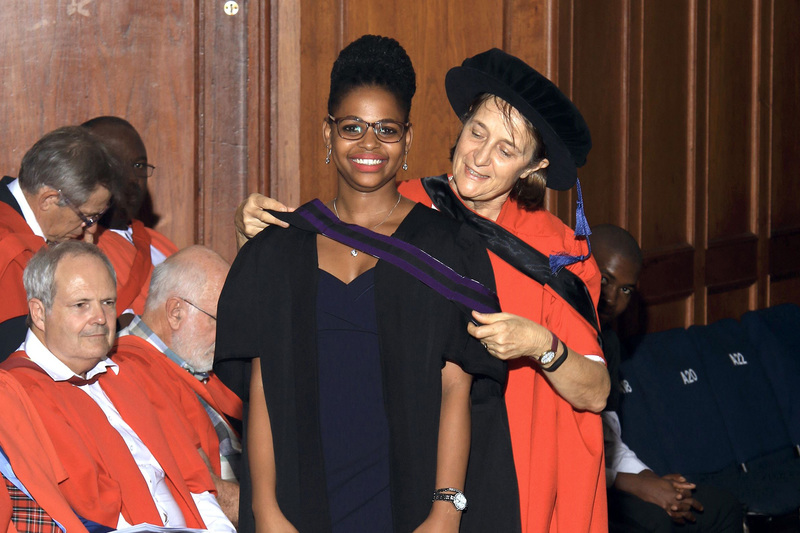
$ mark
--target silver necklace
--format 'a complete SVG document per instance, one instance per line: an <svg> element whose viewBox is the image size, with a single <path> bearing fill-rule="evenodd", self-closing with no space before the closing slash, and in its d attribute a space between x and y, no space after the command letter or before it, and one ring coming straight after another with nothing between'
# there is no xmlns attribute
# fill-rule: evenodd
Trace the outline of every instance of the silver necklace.
<svg viewBox="0 0 800 533"><path fill-rule="evenodd" d="M398 197L396 203L383 220L376 225L368 229L373 231L387 221L394 211L399 204L402 197L398 191ZM337 202L338 197L333 198L333 208L337 218L341 219L338 213L336 202ZM357 257L359 252L354 248L350 250L351 257Z"/></svg>

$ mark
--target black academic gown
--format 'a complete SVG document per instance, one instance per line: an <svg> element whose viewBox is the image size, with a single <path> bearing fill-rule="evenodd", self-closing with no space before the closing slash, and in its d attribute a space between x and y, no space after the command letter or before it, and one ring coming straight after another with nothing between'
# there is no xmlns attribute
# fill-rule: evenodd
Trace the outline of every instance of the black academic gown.
<svg viewBox="0 0 800 533"><path fill-rule="evenodd" d="M395 533L413 531L429 514L435 482L441 391L441 370L446 360L454 361L474 376L472 399L472 443L465 490L470 505L462 517L462 531L519 531L519 502L503 393L506 370L504 363L491 357L466 331L467 318L456 306L409 274L381 260L376 266L375 287L384 396L390 431L390 481ZM260 357L266 399L269 409L276 461L278 502L285 516L302 532L329 532L330 524L319 422L317 379L317 346L315 317L318 268L315 234L296 229L267 228L247 244L237 256L220 297L215 370L222 380L247 402L250 358ZM393 235L422 249L460 273L494 288L491 266L484 246L472 231L441 214L417 204ZM248 472L242 472L240 532L253 531Z"/></svg>

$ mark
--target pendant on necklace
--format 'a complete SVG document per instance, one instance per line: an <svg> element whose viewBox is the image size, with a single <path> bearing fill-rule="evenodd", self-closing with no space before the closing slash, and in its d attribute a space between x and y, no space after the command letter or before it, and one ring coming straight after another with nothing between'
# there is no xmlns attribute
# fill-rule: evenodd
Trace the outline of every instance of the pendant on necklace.
<svg viewBox="0 0 800 533"><path fill-rule="evenodd" d="M356 257L358 255L358 251L355 249L351 249L350 254L354 257Z"/></svg>

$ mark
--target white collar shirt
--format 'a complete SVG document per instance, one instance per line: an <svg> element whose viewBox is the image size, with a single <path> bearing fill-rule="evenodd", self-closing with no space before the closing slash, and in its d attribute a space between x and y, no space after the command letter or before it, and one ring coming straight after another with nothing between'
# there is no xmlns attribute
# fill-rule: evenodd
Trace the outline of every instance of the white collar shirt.
<svg viewBox="0 0 800 533"><path fill-rule="evenodd" d="M19 184L18 179L15 179L7 184L8 189L18 203L23 215L24 219L35 235L42 237L44 240L46 238L40 225L36 219L34 213L27 200Z"/></svg>
<svg viewBox="0 0 800 533"><path fill-rule="evenodd" d="M165 260L167 256L151 244L150 248L151 256L151 262L153 266L156 266ZM132 236L133 230L131 226L128 226L125 230L117 229L110 230L120 235L133 245L133 238Z"/></svg>

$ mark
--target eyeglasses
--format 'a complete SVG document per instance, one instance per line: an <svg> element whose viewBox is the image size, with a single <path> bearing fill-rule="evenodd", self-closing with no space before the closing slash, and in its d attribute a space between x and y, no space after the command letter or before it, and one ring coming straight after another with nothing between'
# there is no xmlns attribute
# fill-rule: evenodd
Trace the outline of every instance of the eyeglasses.
<svg viewBox="0 0 800 533"><path fill-rule="evenodd" d="M358 140L364 137L368 129L372 128L378 140L384 143L395 143L401 140L410 124L386 120L369 123L357 117L349 117L338 118L328 115L328 119L336 125L339 136L346 140Z"/></svg>
<svg viewBox="0 0 800 533"><path fill-rule="evenodd" d="M153 174L156 167L150 164L141 162L136 162L131 165L135 171L135 175L138 177L152 177Z"/></svg>
<svg viewBox="0 0 800 533"><path fill-rule="evenodd" d="M108 206L99 213L91 215L87 215L82 212L63 194L61 190L58 190L60 200L74 212L80 219L86 229L96 224L102 217L110 206Z"/></svg>
<svg viewBox="0 0 800 533"><path fill-rule="evenodd" d="M216 316L209 313L201 308L190 301L182 297L177 297L182 300L186 303L203 313L215 321L217 321L217 317Z"/></svg>

